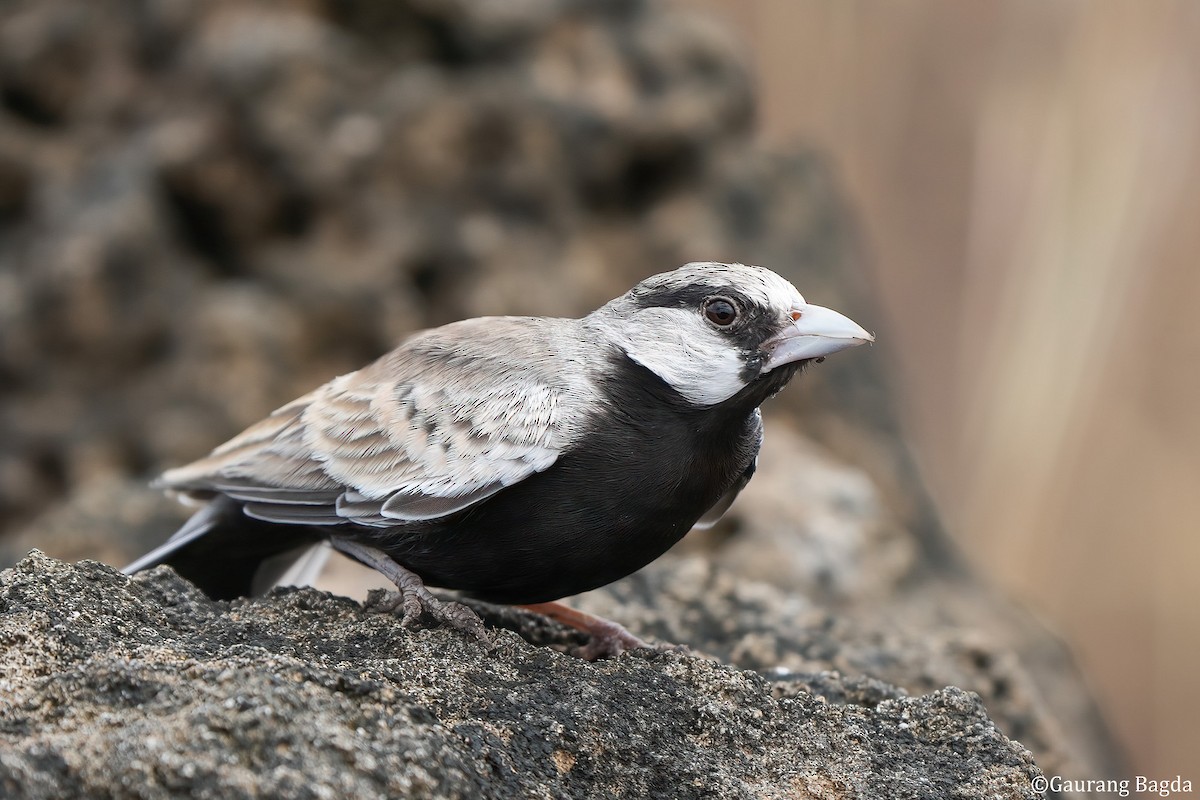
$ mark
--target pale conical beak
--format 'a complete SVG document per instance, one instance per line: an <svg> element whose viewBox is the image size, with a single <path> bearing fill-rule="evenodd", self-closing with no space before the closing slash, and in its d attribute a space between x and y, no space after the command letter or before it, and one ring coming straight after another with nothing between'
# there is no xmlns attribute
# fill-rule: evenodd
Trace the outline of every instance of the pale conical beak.
<svg viewBox="0 0 1200 800"><path fill-rule="evenodd" d="M827 308L815 305L807 304L792 309L793 324L763 344L768 356L761 373L766 373L780 366L807 359L823 357L844 349L874 341L874 336L846 316Z"/></svg>

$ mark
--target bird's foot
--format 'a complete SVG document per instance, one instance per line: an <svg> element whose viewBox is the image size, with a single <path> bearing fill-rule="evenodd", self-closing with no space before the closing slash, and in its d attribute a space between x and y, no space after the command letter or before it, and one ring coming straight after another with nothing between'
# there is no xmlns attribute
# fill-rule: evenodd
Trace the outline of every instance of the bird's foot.
<svg viewBox="0 0 1200 800"><path fill-rule="evenodd" d="M402 628L418 628L423 617L427 615L442 624L465 633L490 647L492 643L482 620L474 611L462 603L438 600L422 583L419 587L405 586L401 591L373 590L368 595L366 608L381 613L400 614Z"/></svg>
<svg viewBox="0 0 1200 800"><path fill-rule="evenodd" d="M417 627L426 615L449 627L463 632L491 648L493 644L480 617L468 607L458 602L440 600L431 594L419 576L402 566L381 550L346 539L333 539L334 547L381 572L397 586L398 592L376 590L370 593L366 604L368 608L385 613L402 613L401 625L408 628Z"/></svg>
<svg viewBox="0 0 1200 800"><path fill-rule="evenodd" d="M523 608L548 617L568 626L587 633L591 637L587 643L572 650L571 654L589 661L615 657L627 651L637 649L648 649L661 652L687 649L681 646L666 644L651 644L638 637L616 622L556 603L524 604Z"/></svg>

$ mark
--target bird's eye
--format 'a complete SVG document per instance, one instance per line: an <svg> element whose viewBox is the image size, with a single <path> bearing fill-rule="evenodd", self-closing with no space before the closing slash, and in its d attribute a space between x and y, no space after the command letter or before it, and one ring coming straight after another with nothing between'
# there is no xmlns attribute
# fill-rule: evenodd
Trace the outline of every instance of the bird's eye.
<svg viewBox="0 0 1200 800"><path fill-rule="evenodd" d="M703 312L708 320L719 327L728 327L736 321L738 316L738 307L730 300L722 296L706 299L703 305Z"/></svg>

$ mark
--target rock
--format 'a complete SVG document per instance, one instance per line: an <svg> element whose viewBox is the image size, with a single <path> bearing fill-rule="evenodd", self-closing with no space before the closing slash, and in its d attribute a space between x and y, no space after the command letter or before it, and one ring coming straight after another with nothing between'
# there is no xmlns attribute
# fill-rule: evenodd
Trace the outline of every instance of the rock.
<svg viewBox="0 0 1200 800"><path fill-rule="evenodd" d="M309 589L281 590L261 599L215 604L165 568L129 579L98 563L66 564L35 553L0 575L0 788L6 797L529 797L889 797L1036 798L1030 782L1040 774L1028 751L999 732L976 696L950 687L913 698L882 682L845 680L833 674L767 677L685 653L633 653L595 665L528 642L509 630L497 630L492 652L450 630L403 630L394 618L368 613L351 601Z"/></svg>

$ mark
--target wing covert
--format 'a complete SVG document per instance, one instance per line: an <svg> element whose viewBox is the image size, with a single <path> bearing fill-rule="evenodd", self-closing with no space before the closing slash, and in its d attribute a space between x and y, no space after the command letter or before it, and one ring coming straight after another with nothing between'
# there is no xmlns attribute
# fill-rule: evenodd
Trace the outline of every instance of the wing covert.
<svg viewBox="0 0 1200 800"><path fill-rule="evenodd" d="M199 498L222 494L244 503L245 514L284 523L327 525L349 522L380 527L452 514L552 465L578 433L594 387L584 374L563 368L573 362L543 319L483 317L420 333L364 369L340 377L279 410L193 464L164 473L159 485Z"/></svg>

